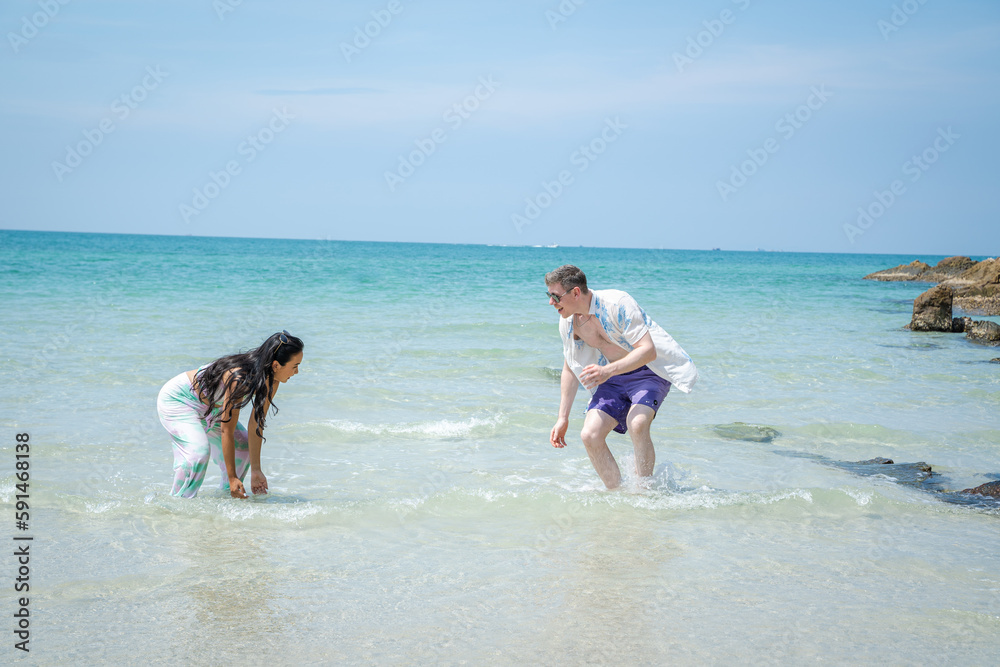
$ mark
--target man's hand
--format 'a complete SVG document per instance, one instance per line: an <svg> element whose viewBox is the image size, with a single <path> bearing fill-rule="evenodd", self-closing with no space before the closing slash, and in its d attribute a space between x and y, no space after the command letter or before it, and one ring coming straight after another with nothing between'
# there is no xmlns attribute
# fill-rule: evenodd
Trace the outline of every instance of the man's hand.
<svg viewBox="0 0 1000 667"><path fill-rule="evenodd" d="M607 366L600 366L592 364L583 369L580 374L580 382L589 390L603 383L612 377L612 374L608 371Z"/></svg>
<svg viewBox="0 0 1000 667"><path fill-rule="evenodd" d="M565 435L568 429L569 423L568 419L560 418L557 421L550 434L550 441L554 448L562 448L566 446Z"/></svg>
<svg viewBox="0 0 1000 667"><path fill-rule="evenodd" d="M266 494L268 490L267 480L264 474L260 471L251 471L251 489L254 494Z"/></svg>
<svg viewBox="0 0 1000 667"><path fill-rule="evenodd" d="M231 496L234 498L248 498L243 485L239 478L234 477L229 479L229 485Z"/></svg>

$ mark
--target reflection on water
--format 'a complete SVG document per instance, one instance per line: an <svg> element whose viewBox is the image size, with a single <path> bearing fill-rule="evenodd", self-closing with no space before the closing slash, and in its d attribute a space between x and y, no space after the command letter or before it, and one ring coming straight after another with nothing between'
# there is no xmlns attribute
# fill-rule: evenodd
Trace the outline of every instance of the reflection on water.
<svg viewBox="0 0 1000 667"><path fill-rule="evenodd" d="M266 544L250 535L238 525L212 522L202 526L203 530L185 531L177 536L177 555L189 564L182 580L181 592L193 615L192 625L180 631L179 635L191 656L218 656L219 636L227 637L227 644L238 646L255 646L259 649L276 648L281 639L282 622L275 605L277 575Z"/></svg>

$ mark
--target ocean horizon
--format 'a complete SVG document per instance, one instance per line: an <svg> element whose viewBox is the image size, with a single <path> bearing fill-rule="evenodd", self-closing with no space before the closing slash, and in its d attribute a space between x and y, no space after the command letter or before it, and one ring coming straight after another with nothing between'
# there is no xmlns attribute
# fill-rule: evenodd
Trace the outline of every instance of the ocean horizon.
<svg viewBox="0 0 1000 667"><path fill-rule="evenodd" d="M340 239L329 236L323 237L303 237L221 236L198 234L163 234L128 232L86 232L59 230L32 230L8 228L0 231L15 234L59 234L85 236L109 236L207 239L261 241L290 241L321 242L420 245L520 248L580 248L614 250L669 250L689 252L741 252L752 253L761 252L810 255L856 255L889 257L893 258L908 257L915 259L926 258L934 263L950 256L965 256L977 261L995 257L990 255L954 253L905 253L825 251L805 250L787 250L779 248L725 248L721 247L703 248L680 248L631 246L594 246L579 244L539 243L510 244L433 241L395 241L356 239Z"/></svg>
<svg viewBox="0 0 1000 667"><path fill-rule="evenodd" d="M952 493L1000 478L1000 380L997 349L971 343L961 334L907 332L913 301L929 284L863 281L863 275L920 259L932 264L948 255L524 246L46 232L0 230L0 293L4 302L0 500L11 537L31 534L31 663L215 663L221 657L285 664L375 663L622 664L801 663L967 664L992 660L1000 643L1000 505L956 502ZM558 409L561 346L542 276L567 262L585 270L591 289L624 289L693 357L701 376L692 393L670 392L652 426L657 462L651 486L634 479L629 437L612 434L608 442L624 473L623 488L606 492L579 441L587 391L578 391L564 451L547 442ZM211 467L197 499L171 498L171 439L156 418L156 394L171 377L259 342L284 328L306 343L300 374L281 387L261 455L271 493L241 501L218 489L219 471ZM17 528L16 434L30 435L30 530ZM930 485L841 465L877 457L931 466Z"/></svg>

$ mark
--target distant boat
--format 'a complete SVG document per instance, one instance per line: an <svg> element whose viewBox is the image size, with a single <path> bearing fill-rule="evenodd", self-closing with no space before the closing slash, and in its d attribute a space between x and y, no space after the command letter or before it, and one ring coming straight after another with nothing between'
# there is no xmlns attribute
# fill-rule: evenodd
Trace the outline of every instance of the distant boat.
<svg viewBox="0 0 1000 667"><path fill-rule="evenodd" d="M721 249L720 247L716 247L711 249L713 251L721 251Z"/></svg>

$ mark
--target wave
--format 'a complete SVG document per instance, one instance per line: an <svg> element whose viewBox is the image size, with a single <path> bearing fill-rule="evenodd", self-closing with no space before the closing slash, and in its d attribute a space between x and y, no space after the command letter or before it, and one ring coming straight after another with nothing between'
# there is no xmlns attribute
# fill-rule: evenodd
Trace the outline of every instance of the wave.
<svg viewBox="0 0 1000 667"><path fill-rule="evenodd" d="M988 503L960 505L946 503L891 487L792 488L753 490L729 490L703 486L676 490L627 487L611 492L591 487L569 492L565 488L504 490L494 489L453 487L407 497L385 498L377 502L385 508L406 514L426 513L436 517L489 515L493 520L505 515L523 520L541 520L568 512L574 516L614 513L629 509L654 512L681 513L722 510L744 507L816 507L807 512L818 511L849 514L877 512L887 516L901 516L915 510L921 513L955 513L1000 516L1000 506Z"/></svg>
<svg viewBox="0 0 1000 667"><path fill-rule="evenodd" d="M206 491L196 499L179 499L162 492L148 492L145 497L124 493L101 493L99 498L58 497L49 506L64 520L75 522L97 519L110 531L121 520L132 521L142 516L154 533L179 521L222 521L226 523L262 522L276 526L312 526L378 524L428 517L454 525L476 525L482 521L544 524L585 519L600 521L637 512L662 517L722 511L726 517L747 507L770 508L760 518L770 515L786 517L803 512L856 516L861 514L900 518L917 514L982 515L1000 517L1000 507L994 504L959 505L941 502L894 485L863 487L845 485L835 488L794 487L778 489L744 490L719 489L708 486L672 490L659 487L643 488L632 485L610 492L585 485L573 490L563 486L507 488L445 484L435 488L377 492L368 497L297 496L276 490L273 495L236 502L222 491Z"/></svg>
<svg viewBox="0 0 1000 667"><path fill-rule="evenodd" d="M910 445L919 437L912 432L890 428L875 424L844 422L826 422L809 424L797 427L787 427L783 430L785 435L793 435L815 441L835 441L839 443L849 442L879 445Z"/></svg>
<svg viewBox="0 0 1000 667"><path fill-rule="evenodd" d="M506 422L506 417L499 413L486 417L474 417L459 421L446 420L404 423L379 423L371 424L339 419L327 420L320 423L338 432L346 434L387 435L400 435L438 437L461 437L476 434L487 435Z"/></svg>
<svg viewBox="0 0 1000 667"><path fill-rule="evenodd" d="M562 373L562 368L548 367L540 367L536 370L544 377L551 380L560 381Z"/></svg>

